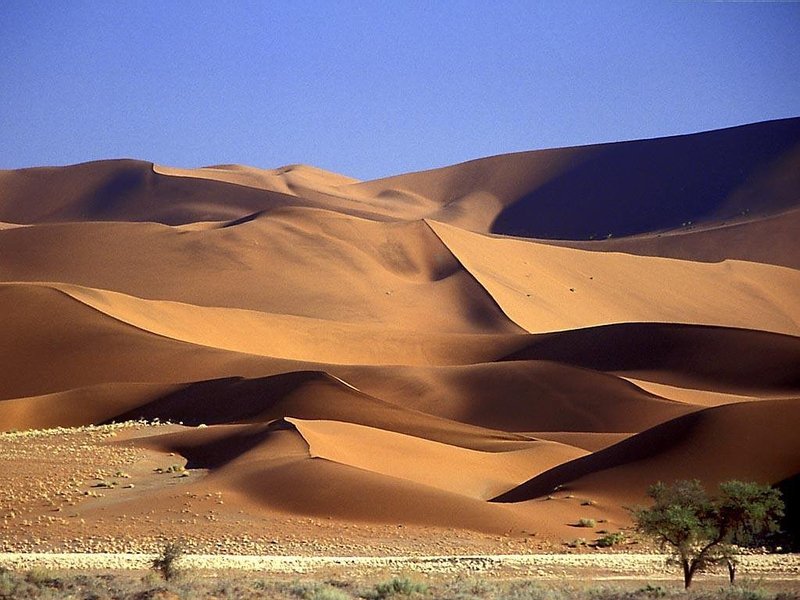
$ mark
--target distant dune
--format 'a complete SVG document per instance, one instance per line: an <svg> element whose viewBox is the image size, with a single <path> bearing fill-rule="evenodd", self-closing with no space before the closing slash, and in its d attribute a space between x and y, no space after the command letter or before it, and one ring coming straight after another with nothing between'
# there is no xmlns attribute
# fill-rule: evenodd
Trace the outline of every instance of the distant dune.
<svg viewBox="0 0 800 600"><path fill-rule="evenodd" d="M39 429L142 418L180 423L165 433L155 429L119 444L184 462L192 474L183 492L172 483L136 486L118 501L99 497L70 509L101 531L114 518L140 523L175 525L182 495L224 494L232 500L218 506L223 523L245 513L257 524L275 519L328 518L339 524L408 525L521 537L532 531L554 543L575 536L571 526L584 512L620 528L630 523L623 506L641 502L650 482L698 477L710 485L732 477L779 485L800 476L800 117L683 136L496 156L440 169L363 182L302 164L267 170L233 164L184 170L135 160L109 160L71 166L0 171L0 430ZM23 466L10 458L0 470L0 486Z"/></svg>

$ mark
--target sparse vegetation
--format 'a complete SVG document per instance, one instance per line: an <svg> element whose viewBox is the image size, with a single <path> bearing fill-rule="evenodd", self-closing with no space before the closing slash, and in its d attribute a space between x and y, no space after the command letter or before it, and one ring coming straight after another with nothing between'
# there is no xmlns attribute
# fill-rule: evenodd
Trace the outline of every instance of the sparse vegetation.
<svg viewBox="0 0 800 600"><path fill-rule="evenodd" d="M172 473L185 473L185 466L178 464L173 464L165 468L158 467L154 471L159 474Z"/></svg>
<svg viewBox="0 0 800 600"><path fill-rule="evenodd" d="M304 600L350 600L351 596L344 591L327 583L307 582L299 582L292 585L290 590L293 595Z"/></svg>
<svg viewBox="0 0 800 600"><path fill-rule="evenodd" d="M596 525L596 523L595 519L589 518L580 518L577 524L578 527L590 528L594 528Z"/></svg>
<svg viewBox="0 0 800 600"><path fill-rule="evenodd" d="M634 508L632 512L637 530L656 541L661 548L672 552L672 560L682 568L685 588L689 588L695 574L717 564L724 564L728 567L731 584L735 580L737 546L753 545L763 534L777 531L784 507L779 491L767 486L737 481L729 481L720 485L718 496L710 499L699 480L675 482L671 487L659 482L649 489L648 494L654 501L654 506Z"/></svg>
<svg viewBox="0 0 800 600"><path fill-rule="evenodd" d="M182 571L180 564L181 560L185 553L185 547L183 543L179 541L172 541L164 544L159 554L153 561L151 566L156 571L167 581L171 581L181 575Z"/></svg>
<svg viewBox="0 0 800 600"><path fill-rule="evenodd" d="M412 580L407 577L395 577L388 581L376 584L373 593L369 594L369 597L375 600L382 600L397 595L411 596L417 594L426 594L429 586Z"/></svg>
<svg viewBox="0 0 800 600"><path fill-rule="evenodd" d="M266 580L250 574L182 578L166 582L152 572L144 576L133 574L77 574L39 570L32 572L15 572L0 567L0 600L48 600L56 598L73 598L77 600L112 598L123 600L154 598L266 598L277 600L335 600L427 598L439 600L651 600L664 598L678 600L800 600L800 593L791 589L791 583L770 590L758 583L701 592L687 591L668 585L639 584L590 586L533 580L482 578L478 577L443 579L429 585L417 583L407 578L397 578L375 585L364 583Z"/></svg>

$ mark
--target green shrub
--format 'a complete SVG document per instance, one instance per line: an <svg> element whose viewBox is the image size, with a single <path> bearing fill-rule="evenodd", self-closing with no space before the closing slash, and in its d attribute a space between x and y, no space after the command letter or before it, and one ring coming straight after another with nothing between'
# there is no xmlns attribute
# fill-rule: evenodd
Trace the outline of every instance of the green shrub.
<svg viewBox="0 0 800 600"><path fill-rule="evenodd" d="M596 526L596 522L594 519L588 518L581 518L578 522L577 526L582 527L589 528L593 528Z"/></svg>
<svg viewBox="0 0 800 600"><path fill-rule="evenodd" d="M49 570L39 567L35 567L25 572L25 581L39 587L55 587L58 581L54 575Z"/></svg>
<svg viewBox="0 0 800 600"><path fill-rule="evenodd" d="M372 597L378 600L388 598L395 595L402 595L409 596L413 594L426 594L428 589L427 585L413 581L406 577L400 578L396 577L388 581L380 583L375 585Z"/></svg>
<svg viewBox="0 0 800 600"><path fill-rule="evenodd" d="M639 589L637 592L646 596L650 598L661 598L667 595L667 590L661 586L654 586L648 583L645 587Z"/></svg>
<svg viewBox="0 0 800 600"><path fill-rule="evenodd" d="M296 582L290 588L290 592L303 600L350 600L352 597L342 590L328 584L309 582Z"/></svg>
<svg viewBox="0 0 800 600"><path fill-rule="evenodd" d="M596 546L604 548L607 547L611 547L624 541L625 537L622 532L615 532L613 533L608 533L596 540Z"/></svg>
<svg viewBox="0 0 800 600"><path fill-rule="evenodd" d="M13 598L14 596L17 585L16 579L13 573L9 570L3 567L0 567L0 598Z"/></svg>

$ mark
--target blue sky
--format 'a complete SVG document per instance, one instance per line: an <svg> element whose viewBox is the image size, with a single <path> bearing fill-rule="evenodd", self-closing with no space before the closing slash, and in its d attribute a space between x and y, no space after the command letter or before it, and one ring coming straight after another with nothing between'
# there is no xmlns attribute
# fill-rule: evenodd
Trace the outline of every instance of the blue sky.
<svg viewBox="0 0 800 600"><path fill-rule="evenodd" d="M0 8L0 168L72 163L103 158L130 157L183 167L236 162L267 168L304 162L365 179L434 167L505 152L692 132L800 114L800 3L581 2L391 1L136 2L4 0Z"/></svg>

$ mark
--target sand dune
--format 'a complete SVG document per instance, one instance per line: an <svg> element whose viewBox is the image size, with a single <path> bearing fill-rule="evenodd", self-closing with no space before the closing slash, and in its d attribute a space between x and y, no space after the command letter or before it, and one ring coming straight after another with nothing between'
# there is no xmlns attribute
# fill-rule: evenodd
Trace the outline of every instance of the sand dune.
<svg viewBox="0 0 800 600"><path fill-rule="evenodd" d="M618 432L639 431L694 409L651 394L615 376L595 370L581 368L566 364L570 357L559 357L563 362L544 360L519 360L446 367L396 367L367 371L362 369L344 368L341 372L344 377L372 395L442 417L476 425L508 431L577 431Z"/></svg>
<svg viewBox="0 0 800 600"><path fill-rule="evenodd" d="M236 164L184 169L128 159L0 172L0 430L70 427L133 419L171 421L100 441L92 456L119 456L135 486L94 489L88 477L113 478L112 464L82 465L65 480L82 482L68 508L78 519L56 523L31 480L31 457L4 448L17 438L0 435L0 484L14 490L14 516L0 520L4 540L59 532L65 539L118 530L134 536L184 534L187 519L215 537L249 530L262 536L316 537L391 543L407 525L421 536L463 541L499 535L548 548L576 536L572 526L580 516L607 519L609 530L629 524L624 505L642 501L647 486L658 479L699 478L710 485L731 477L773 483L798 481L800 452L795 432L800 418L800 117L677 137L502 155L433 170L364 182L302 164L265 170ZM163 468L187 464L186 477ZM60 455L47 444L48 462Z"/></svg>
<svg viewBox="0 0 800 600"><path fill-rule="evenodd" d="M797 335L800 331L800 312L797 305L797 291L800 287L800 273L790 268L728 260L719 265L622 254L600 253L563 248L521 240L489 237L433 222L432 227L452 252L487 290L514 322L531 333L587 327L600 324L649 321L704 324L764 330Z"/></svg>
<svg viewBox="0 0 800 600"><path fill-rule="evenodd" d="M626 236L646 232L678 228L689 222L695 223L772 214L796 206L800 155L800 117L676 137L519 153L476 160L450 167L357 184L353 187L376 194L390 191L421 194L440 202L442 210L431 218L476 231L545 239L583 239Z"/></svg>
<svg viewBox="0 0 800 600"><path fill-rule="evenodd" d="M776 265L796 269L800 268L800 241L796 234L800 226L800 210L792 209L779 214L762 217L744 217L726 222L713 222L704 226L690 225L677 230L620 238L614 238L588 242L557 242L561 245L593 251L622 253L663 257L706 262L719 262L728 259Z"/></svg>
<svg viewBox="0 0 800 600"><path fill-rule="evenodd" d="M656 481L670 482L676 479L698 478L710 486L731 478L753 480L763 483L776 484L793 475L800 469L800 442L794 432L800 416L800 403L793 399L755 403L741 403L707 409L667 422L592 454L558 466L499 496L496 500L502 502L519 502L549 493L557 486L567 490L601 495L605 498L616 496L629 497L629 490L640 490L642 496L648 485Z"/></svg>
<svg viewBox="0 0 800 600"><path fill-rule="evenodd" d="M509 360L539 360L566 361L585 368L618 373L644 380L684 387L738 393L748 392L789 395L796 393L800 384L800 372L797 368L800 358L800 338L751 330L662 323L626 323L536 336L525 350L510 356Z"/></svg>
<svg viewBox="0 0 800 600"><path fill-rule="evenodd" d="M231 378L194 383L162 395L125 413L115 416L116 419L137 418L164 418L192 425L207 424L222 424L235 422L266 423L288 417L307 420L320 419L356 424L483 452L511 451L526 448L532 440L527 436L475 426L434 416L408 408L394 405L364 393L325 372L295 372L257 379Z"/></svg>

